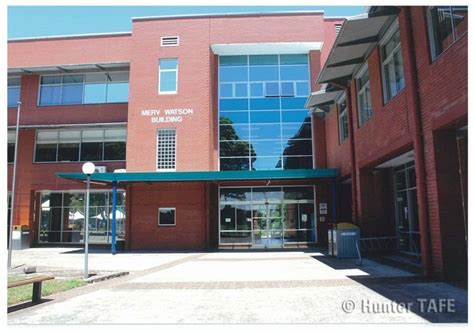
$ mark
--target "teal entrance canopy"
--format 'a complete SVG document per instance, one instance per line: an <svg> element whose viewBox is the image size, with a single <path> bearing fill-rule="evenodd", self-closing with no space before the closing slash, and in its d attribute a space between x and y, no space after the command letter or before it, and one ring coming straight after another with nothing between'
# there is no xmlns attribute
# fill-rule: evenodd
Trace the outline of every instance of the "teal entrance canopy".
<svg viewBox="0 0 474 334"><path fill-rule="evenodd" d="M338 173L337 169L294 169L292 170L271 170L249 171L206 171L184 172L133 172L111 173L95 173L91 175L91 181L106 183L111 183L115 182L124 183L147 182L187 182L210 181L238 181L261 180L294 180L317 179L328 179L337 177ZM56 173L57 176L66 179L81 181L86 181L86 175L82 173Z"/></svg>

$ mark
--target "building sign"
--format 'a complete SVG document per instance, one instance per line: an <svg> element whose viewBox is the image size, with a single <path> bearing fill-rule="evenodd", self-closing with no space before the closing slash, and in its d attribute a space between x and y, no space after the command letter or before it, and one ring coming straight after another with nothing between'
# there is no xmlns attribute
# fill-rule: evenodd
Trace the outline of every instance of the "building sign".
<svg viewBox="0 0 474 334"><path fill-rule="evenodd" d="M325 214L324 215L328 213L327 208L327 203L319 203L319 210L321 215Z"/></svg>
<svg viewBox="0 0 474 334"><path fill-rule="evenodd" d="M149 117L151 123L181 123L184 118L193 114L193 108L169 108L165 109L145 109L141 110L141 117Z"/></svg>

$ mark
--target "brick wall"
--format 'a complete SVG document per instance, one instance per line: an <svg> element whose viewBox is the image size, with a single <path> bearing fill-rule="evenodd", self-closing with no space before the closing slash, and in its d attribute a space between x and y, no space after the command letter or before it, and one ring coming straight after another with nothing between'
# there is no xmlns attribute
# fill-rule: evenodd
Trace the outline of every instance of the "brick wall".
<svg viewBox="0 0 474 334"><path fill-rule="evenodd" d="M204 183L187 183L135 184L128 189L127 200L131 202L127 213L128 235L132 237L128 241L128 249L171 249L175 250L194 249L206 248L206 193ZM158 226L158 211L158 207L176 207L176 226Z"/></svg>
<svg viewBox="0 0 474 334"><path fill-rule="evenodd" d="M384 177L375 175L371 168L413 148L415 134L415 112L421 115L424 168L426 175L430 253L434 274L444 278L450 276L450 267L462 262L462 249L457 246L463 244L462 209L459 194L461 186L456 186L454 171L458 169L456 149L452 136L444 135L438 129L457 129L467 124L467 33L448 48L435 60L431 60L426 17L426 7L403 7L399 16L402 54L404 61L405 77L408 75L407 59L414 53L415 61L415 77L410 79L418 86L412 90L406 88L390 101L384 104L383 97L380 56L378 48L374 49L368 57L368 65L373 113L373 118L359 128L358 123L356 89L353 80L351 88L356 166L357 182L352 185L357 187L358 210L357 214L361 224L366 226L369 233L380 234L387 234L392 223L384 225L388 220L393 222L393 209L385 196L390 191L388 187L389 181L382 183ZM326 118L325 125L328 167L341 168L342 176L350 173L350 149L338 144L337 135L337 114L334 107ZM410 49L406 37L412 34L414 50ZM416 29L411 30L404 24L406 16ZM418 193L418 197L426 195Z"/></svg>

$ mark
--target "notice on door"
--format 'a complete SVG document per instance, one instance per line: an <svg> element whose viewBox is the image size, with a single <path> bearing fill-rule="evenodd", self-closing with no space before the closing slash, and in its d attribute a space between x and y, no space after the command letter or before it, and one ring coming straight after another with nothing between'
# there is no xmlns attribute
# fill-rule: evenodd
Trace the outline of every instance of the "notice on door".
<svg viewBox="0 0 474 334"><path fill-rule="evenodd" d="M151 123L181 123L187 117L193 114L193 108L169 108L165 109L145 109L141 110L141 117L149 117Z"/></svg>
<svg viewBox="0 0 474 334"><path fill-rule="evenodd" d="M327 203L319 203L319 213L322 215L326 215L328 213L327 208Z"/></svg>

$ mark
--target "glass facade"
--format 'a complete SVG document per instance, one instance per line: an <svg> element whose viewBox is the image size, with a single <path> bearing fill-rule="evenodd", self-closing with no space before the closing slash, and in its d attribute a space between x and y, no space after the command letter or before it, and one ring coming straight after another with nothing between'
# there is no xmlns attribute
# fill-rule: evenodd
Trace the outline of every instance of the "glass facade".
<svg viewBox="0 0 474 334"><path fill-rule="evenodd" d="M256 247L280 247L285 244L298 243L311 243L316 242L316 222L314 201L314 188L306 186L290 186L286 187L258 187L234 188L224 187L220 188L220 204L219 244L250 244Z"/></svg>
<svg viewBox="0 0 474 334"><path fill-rule="evenodd" d="M39 243L84 243L85 195L85 191L78 191L76 192L45 192L41 193L40 206L40 222ZM101 192L91 191L90 196L89 223L89 243L111 243L112 208L112 191ZM116 220L117 226L117 240L124 240L125 236L125 191L117 191L117 198Z"/></svg>
<svg viewBox="0 0 474 334"><path fill-rule="evenodd" d="M311 119L304 107L309 91L309 74L308 55L267 55L219 56L219 130L220 170L262 170L312 168L312 140Z"/></svg>

